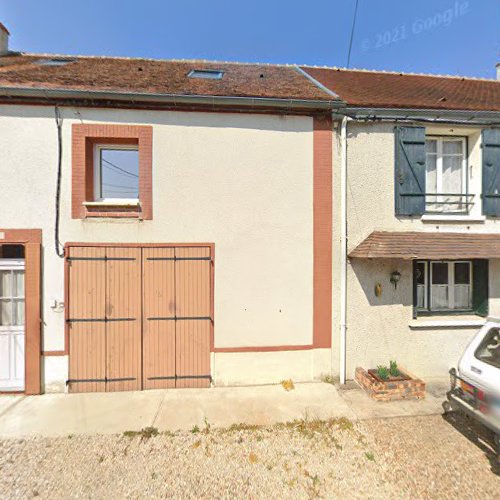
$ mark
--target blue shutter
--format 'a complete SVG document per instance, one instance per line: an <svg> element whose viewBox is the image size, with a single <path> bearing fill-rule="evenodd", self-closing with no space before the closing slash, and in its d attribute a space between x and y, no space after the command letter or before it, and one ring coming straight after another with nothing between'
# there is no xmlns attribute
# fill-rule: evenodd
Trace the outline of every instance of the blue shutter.
<svg viewBox="0 0 500 500"><path fill-rule="evenodd" d="M396 215L422 215L425 211L425 163L426 159L425 144L425 127L398 127L395 128L395 211Z"/></svg>
<svg viewBox="0 0 500 500"><path fill-rule="evenodd" d="M500 129L484 129L482 132L482 155L483 159L482 174L482 186L483 214L491 216L500 216Z"/></svg>

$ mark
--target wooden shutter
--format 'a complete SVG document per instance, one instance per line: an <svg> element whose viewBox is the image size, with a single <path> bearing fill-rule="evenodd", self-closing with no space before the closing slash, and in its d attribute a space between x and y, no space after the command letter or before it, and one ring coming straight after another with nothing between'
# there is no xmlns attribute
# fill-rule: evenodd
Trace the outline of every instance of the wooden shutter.
<svg viewBox="0 0 500 500"><path fill-rule="evenodd" d="M398 127L395 128L395 209L396 215L422 215L425 211L425 164L426 160L425 145L425 127Z"/></svg>
<svg viewBox="0 0 500 500"><path fill-rule="evenodd" d="M500 129L484 129L482 132L482 166L482 185L483 215L500 216Z"/></svg>
<svg viewBox="0 0 500 500"><path fill-rule="evenodd" d="M486 317L488 314L489 279L489 261L484 259L478 259L473 261L473 307L476 314L480 316Z"/></svg>

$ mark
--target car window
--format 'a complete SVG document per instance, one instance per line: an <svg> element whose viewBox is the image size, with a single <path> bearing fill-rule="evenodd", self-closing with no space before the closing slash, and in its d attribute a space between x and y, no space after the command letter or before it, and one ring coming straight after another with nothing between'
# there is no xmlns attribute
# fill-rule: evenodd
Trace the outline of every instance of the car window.
<svg viewBox="0 0 500 500"><path fill-rule="evenodd" d="M500 369L500 328L492 328L488 332L476 351L474 356L479 360L492 365Z"/></svg>

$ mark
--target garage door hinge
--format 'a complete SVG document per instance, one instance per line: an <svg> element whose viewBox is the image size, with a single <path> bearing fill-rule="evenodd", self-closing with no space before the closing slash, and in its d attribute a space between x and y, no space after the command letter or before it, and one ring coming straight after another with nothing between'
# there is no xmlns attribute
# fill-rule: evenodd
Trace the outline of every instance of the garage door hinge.
<svg viewBox="0 0 500 500"><path fill-rule="evenodd" d="M173 256L175 257L151 257L147 258L147 260L154 261L199 261L197 260L204 261L211 261L211 257L177 257Z"/></svg>
<svg viewBox="0 0 500 500"><path fill-rule="evenodd" d="M69 379L66 381L66 385L69 385L71 383L88 383L97 382L101 383L127 381L132 381L137 379L134 377L114 378L110 378L104 377L106 378L98 379Z"/></svg>
<svg viewBox="0 0 500 500"><path fill-rule="evenodd" d="M175 375L173 376L160 376L148 377L148 380L168 380L187 379L207 379L211 381L212 383L212 379L211 375Z"/></svg>

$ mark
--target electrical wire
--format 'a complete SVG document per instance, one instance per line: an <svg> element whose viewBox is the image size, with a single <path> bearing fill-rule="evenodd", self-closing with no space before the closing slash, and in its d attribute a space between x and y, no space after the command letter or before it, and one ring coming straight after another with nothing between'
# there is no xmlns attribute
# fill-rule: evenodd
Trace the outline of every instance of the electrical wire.
<svg viewBox="0 0 500 500"><path fill-rule="evenodd" d="M112 167L104 166L107 168L109 168L113 167L113 168L117 169L125 174L126 174L133 177L138 178L138 175L134 174L131 172L126 171L126 170L103 158L102 157L102 161L106 163Z"/></svg>
<svg viewBox="0 0 500 500"><path fill-rule="evenodd" d="M350 38L348 53L346 68L349 68L350 64L351 53L353 40L355 29L357 15L358 7L359 0L356 0L355 7L352 24Z"/></svg>
<svg viewBox="0 0 500 500"><path fill-rule="evenodd" d="M55 251L58 257L64 258L65 254L64 248L59 241L60 217L61 180L62 176L62 125L63 121L59 112L59 108L55 105L55 120L57 129L58 149L57 172L56 197L55 200L55 226L54 235Z"/></svg>

